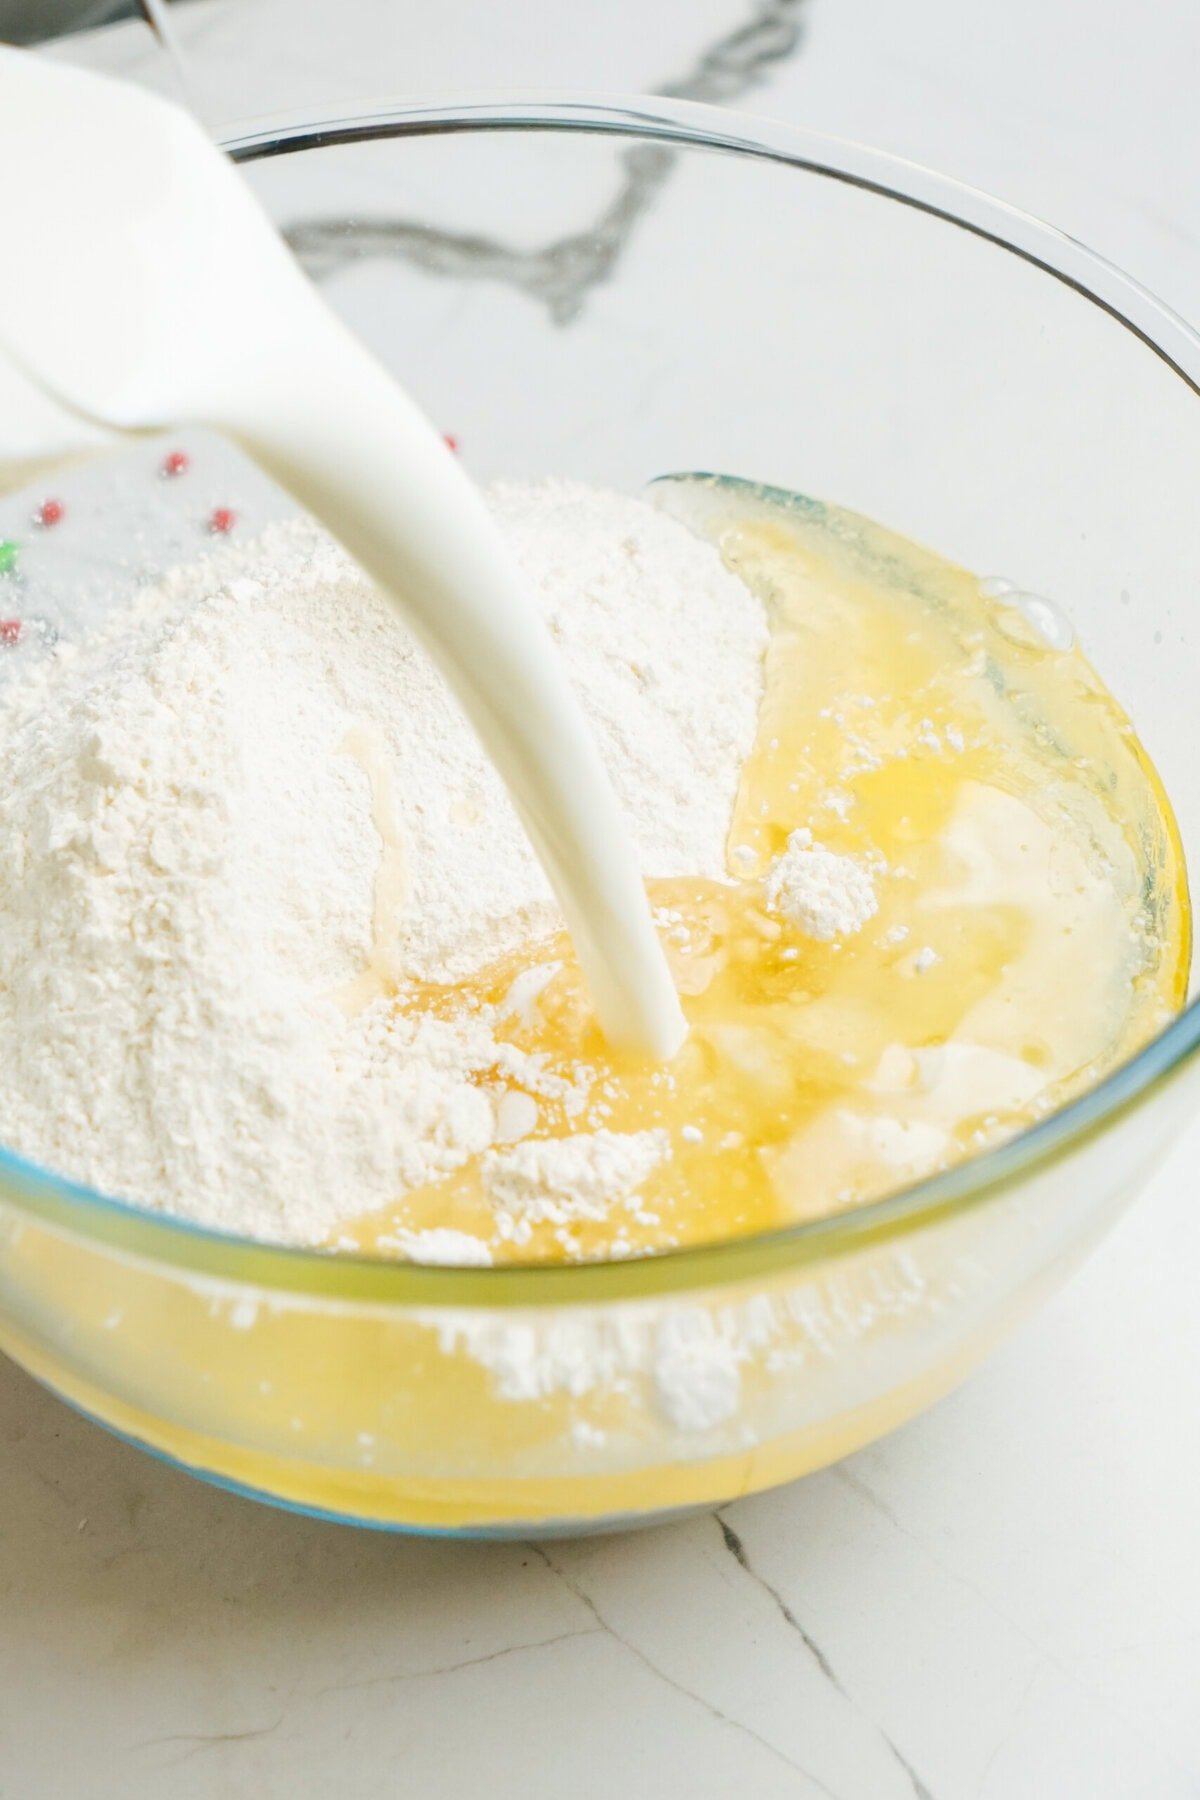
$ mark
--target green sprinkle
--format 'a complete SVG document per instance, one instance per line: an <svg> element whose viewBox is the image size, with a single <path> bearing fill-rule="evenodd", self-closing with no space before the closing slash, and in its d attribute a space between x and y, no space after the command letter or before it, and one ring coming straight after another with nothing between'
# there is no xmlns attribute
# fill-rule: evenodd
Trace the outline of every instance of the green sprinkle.
<svg viewBox="0 0 1200 1800"><path fill-rule="evenodd" d="M0 544L0 576L12 574L16 568L19 546L14 540L1 539Z"/></svg>

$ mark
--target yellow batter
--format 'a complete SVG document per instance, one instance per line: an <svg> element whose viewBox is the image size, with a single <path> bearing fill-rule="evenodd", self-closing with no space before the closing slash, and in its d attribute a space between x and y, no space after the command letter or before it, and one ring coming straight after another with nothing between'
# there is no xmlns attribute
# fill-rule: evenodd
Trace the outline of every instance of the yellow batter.
<svg viewBox="0 0 1200 1800"><path fill-rule="evenodd" d="M1164 794L1124 715L1051 608L1012 596L855 515L731 482L664 485L669 504L715 537L728 563L767 603L772 631L757 744L745 768L728 846L729 881L650 882L691 1031L685 1048L666 1070L612 1052L597 1033L566 936L529 946L453 988L401 987L399 1009L509 1009L498 1036L546 1056L570 1103L538 1093L534 1138L596 1132L666 1132L670 1153L606 1219L537 1222L506 1235L478 1161L342 1231L338 1245L387 1252L401 1233L447 1226L487 1242L495 1262L592 1259L723 1238L849 1207L953 1162L1032 1123L1130 1055L1165 1023L1184 997L1191 935L1181 850ZM799 826L872 875L878 912L855 934L818 943L767 907L764 878ZM531 1006L510 1006L514 981L539 964L554 970ZM508 1085L499 1071L485 1081L498 1095Z"/></svg>

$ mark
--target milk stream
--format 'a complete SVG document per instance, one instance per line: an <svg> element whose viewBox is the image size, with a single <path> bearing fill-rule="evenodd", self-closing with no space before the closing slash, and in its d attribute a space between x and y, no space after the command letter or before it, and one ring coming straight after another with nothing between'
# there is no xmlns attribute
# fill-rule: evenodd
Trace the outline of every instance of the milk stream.
<svg viewBox="0 0 1200 1800"><path fill-rule="evenodd" d="M686 1036L683 1016L651 915L629 832L589 728L557 662L552 644L482 500L437 433L390 376L337 320L297 268L239 176L187 114L141 90L10 50L0 50L0 160L22 174L6 191L6 228L23 253L9 262L0 292L0 361L6 395L22 402L0 417L0 465L93 443L104 429L129 431L194 421L233 437L342 540L432 655L502 777L563 910L603 1033L615 1044L664 1060Z"/></svg>

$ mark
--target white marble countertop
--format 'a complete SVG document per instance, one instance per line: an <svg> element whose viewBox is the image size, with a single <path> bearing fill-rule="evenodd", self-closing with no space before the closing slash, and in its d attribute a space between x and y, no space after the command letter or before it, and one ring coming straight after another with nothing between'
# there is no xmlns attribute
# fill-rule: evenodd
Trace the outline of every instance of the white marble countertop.
<svg viewBox="0 0 1200 1800"><path fill-rule="evenodd" d="M1197 1126L1072 1286L964 1388L925 1417L831 1472L667 1529L540 1548L389 1539L275 1513L192 1483L80 1421L11 1366L0 1364L0 1794L3 1800L309 1796L608 1800L610 1796L983 1800L1180 1800L1200 1794L1200 1212L1196 1208ZM285 0L202 0L178 14L200 103L214 121L340 96L498 88L646 88L693 65L700 47L753 18L781 52L740 106L881 144L985 186L1091 241L1191 317L1200 319L1200 128L1192 91L1200 54L1200 9L1154 0L1135 13L1111 0L1018 0L988 10L948 0L810 0L808 5L695 0L585 8L443 0L424 23L384 0L290 7ZM124 27L65 49L100 66L157 72L140 27Z"/></svg>

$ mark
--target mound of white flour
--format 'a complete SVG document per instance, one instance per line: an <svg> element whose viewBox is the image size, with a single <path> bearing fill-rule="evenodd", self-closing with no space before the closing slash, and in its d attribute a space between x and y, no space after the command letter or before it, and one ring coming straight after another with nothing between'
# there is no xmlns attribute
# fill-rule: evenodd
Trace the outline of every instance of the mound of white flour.
<svg viewBox="0 0 1200 1800"><path fill-rule="evenodd" d="M313 524L298 520L173 574L111 614L85 641L65 642L6 690L0 730L0 1140L80 1182L236 1232L310 1243L330 1237L344 1216L379 1207L493 1144L507 1076L535 1089L539 1072L495 1040L487 1019L405 1019L381 999L350 1015L338 999L372 961L376 881L389 832L400 846L408 894L388 954L411 975L448 981L560 920L503 788L426 658L343 552ZM523 565L603 750L648 874L725 874L724 848L742 762L753 741L767 628L761 607L708 545L644 503L562 482L495 488L491 505Z"/></svg>

